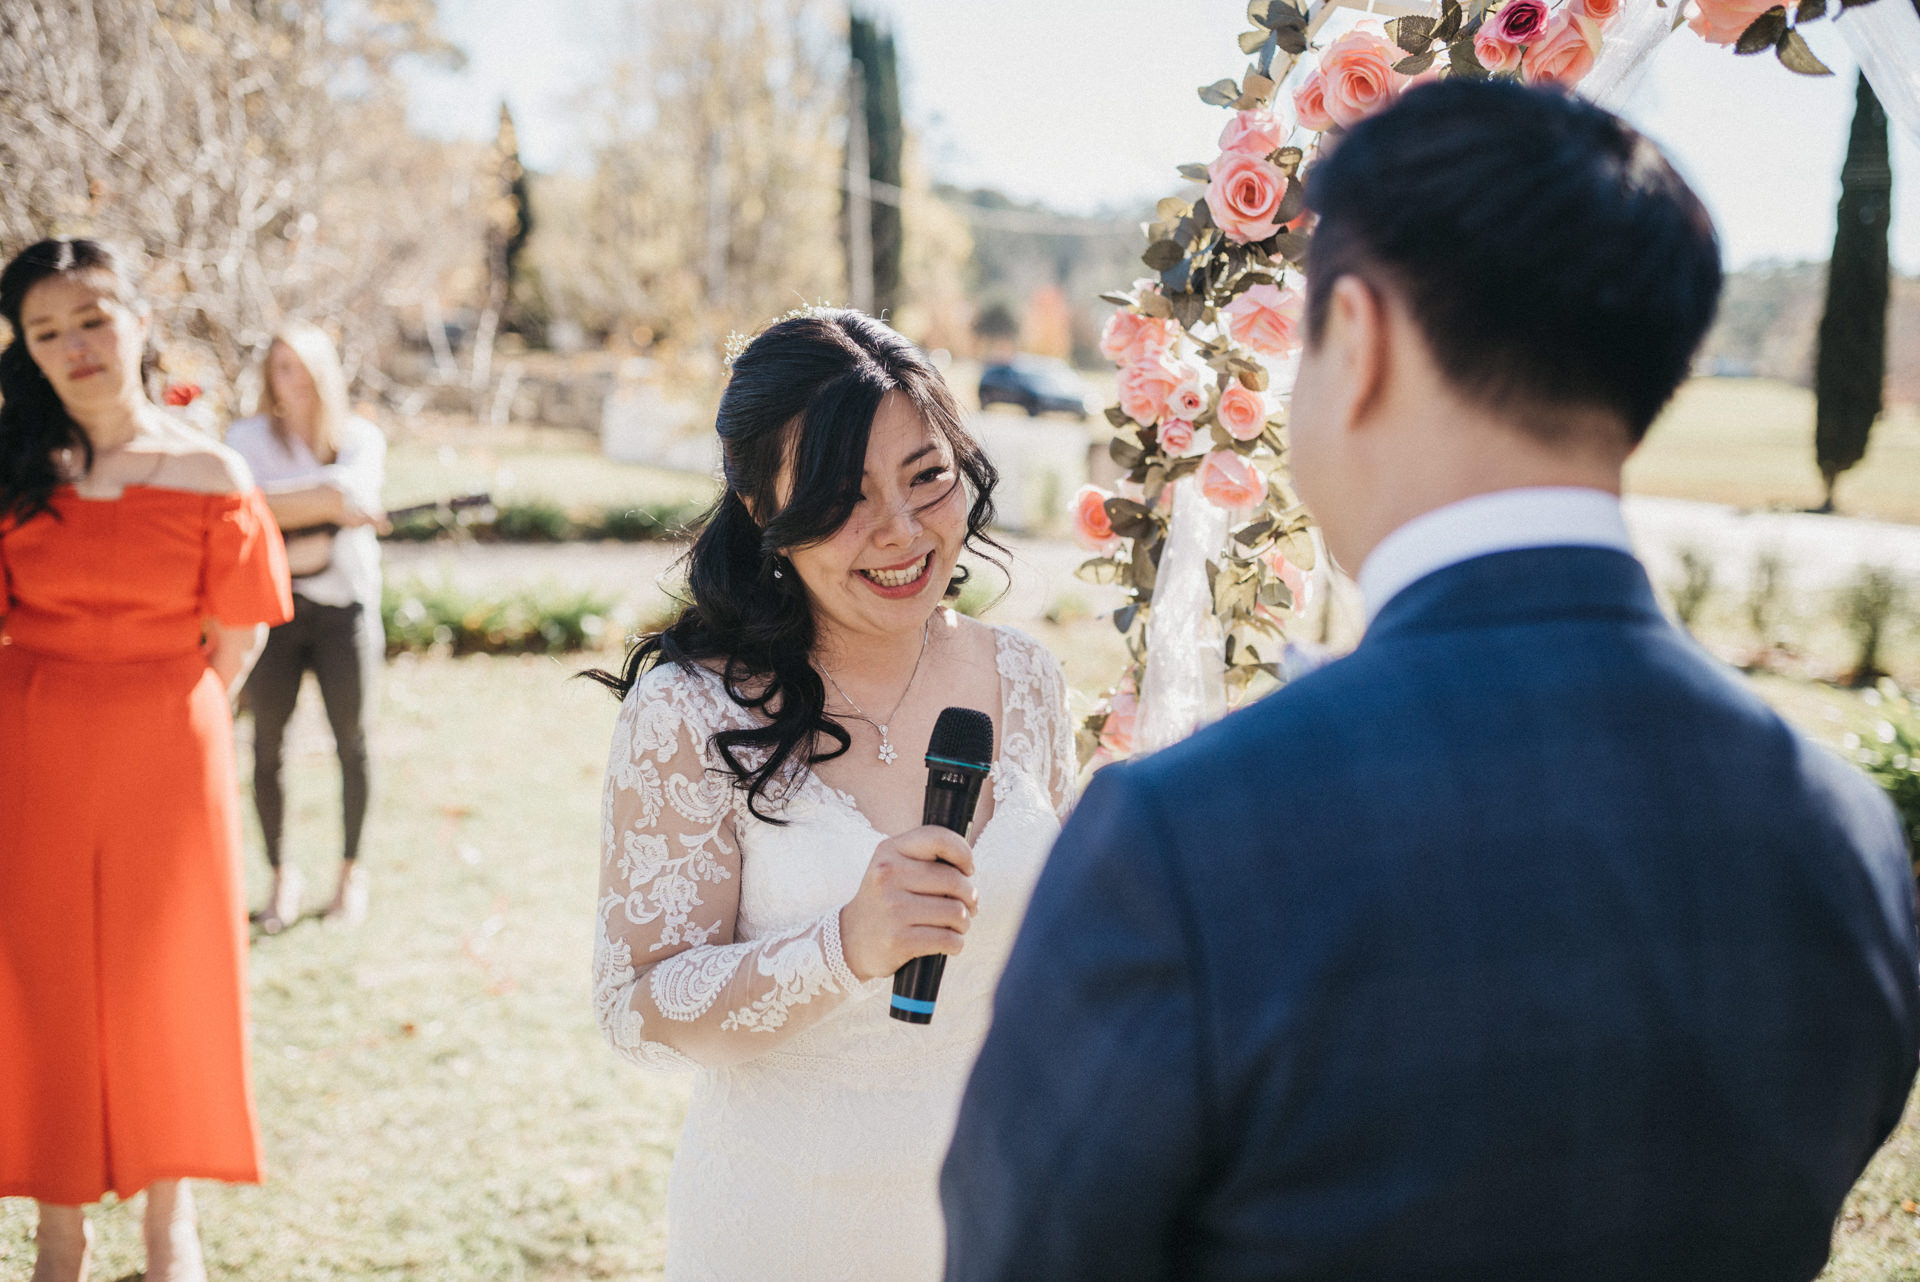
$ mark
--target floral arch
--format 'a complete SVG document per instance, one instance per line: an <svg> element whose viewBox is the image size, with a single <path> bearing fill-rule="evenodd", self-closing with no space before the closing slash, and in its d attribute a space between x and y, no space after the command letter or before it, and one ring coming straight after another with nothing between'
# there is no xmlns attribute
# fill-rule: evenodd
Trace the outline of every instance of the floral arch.
<svg viewBox="0 0 1920 1282"><path fill-rule="evenodd" d="M1195 200L1169 195L1157 205L1142 260L1152 274L1102 298L1118 308L1105 327L1100 350L1119 367L1118 403L1105 412L1117 432L1109 452L1124 474L1115 494L1087 486L1073 500L1075 534L1094 556L1079 568L1082 578L1121 586L1126 598L1112 619L1129 647L1128 668L1081 727L1082 763L1165 747L1249 696L1284 682L1283 655L1324 559L1317 533L1288 481L1285 408L1304 327L1301 265L1311 237L1303 216L1312 163L1323 140L1385 106L1419 81L1450 75L1565 84L1603 106L1618 107L1659 44L1681 26L1738 54L1773 54L1789 71L1829 75L1799 32L1830 12L1891 115L1920 136L1920 0L1628 0L1404 0L1323 0L1303 11L1288 0L1252 0L1239 48L1254 59L1240 79L1223 79L1198 90L1203 101L1228 111L1216 159L1178 166L1182 177L1205 188Z"/></svg>

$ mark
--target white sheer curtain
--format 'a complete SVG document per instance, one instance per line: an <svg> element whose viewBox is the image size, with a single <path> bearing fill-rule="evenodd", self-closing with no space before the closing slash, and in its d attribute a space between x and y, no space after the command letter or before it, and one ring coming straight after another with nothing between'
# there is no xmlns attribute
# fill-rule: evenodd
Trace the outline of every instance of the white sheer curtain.
<svg viewBox="0 0 1920 1282"><path fill-rule="evenodd" d="M1868 4L1845 10L1835 22L1891 119L1907 131L1910 138L1920 142L1920 11L1913 0L1875 0Z"/></svg>
<svg viewBox="0 0 1920 1282"><path fill-rule="evenodd" d="M1147 628L1148 655L1133 740L1135 756L1172 745L1225 713L1224 636L1214 611L1205 567L1208 559L1222 554L1227 542L1229 514L1206 499L1191 476L1175 483L1171 522L1156 581Z"/></svg>
<svg viewBox="0 0 1920 1282"><path fill-rule="evenodd" d="M1578 86L1579 92L1597 105L1617 113L1637 85L1653 54L1673 29L1676 4L1684 4L1687 0L1669 0L1664 6L1657 0L1626 0L1621 12L1607 29L1601 53L1595 65Z"/></svg>

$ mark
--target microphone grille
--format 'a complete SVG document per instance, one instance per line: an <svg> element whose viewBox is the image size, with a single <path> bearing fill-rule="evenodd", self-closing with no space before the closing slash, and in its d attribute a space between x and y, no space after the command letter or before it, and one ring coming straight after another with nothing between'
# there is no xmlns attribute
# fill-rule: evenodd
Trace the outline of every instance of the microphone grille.
<svg viewBox="0 0 1920 1282"><path fill-rule="evenodd" d="M978 763L982 771L990 767L993 755L994 733L992 721L988 714L975 709L955 706L946 708L939 714L929 742L928 755L954 761Z"/></svg>

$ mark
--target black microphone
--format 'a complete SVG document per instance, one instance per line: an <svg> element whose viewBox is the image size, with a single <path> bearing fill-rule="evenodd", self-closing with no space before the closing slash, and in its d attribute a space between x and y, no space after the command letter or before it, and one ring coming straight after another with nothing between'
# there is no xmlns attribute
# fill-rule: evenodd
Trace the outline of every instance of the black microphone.
<svg viewBox="0 0 1920 1282"><path fill-rule="evenodd" d="M994 731L991 718L985 712L963 707L947 707L938 716L925 758L928 770L922 824L942 827L965 837L971 824L980 790L991 769ZM895 1019L921 1025L931 1023L946 959L943 953L911 959L894 974L890 1014Z"/></svg>

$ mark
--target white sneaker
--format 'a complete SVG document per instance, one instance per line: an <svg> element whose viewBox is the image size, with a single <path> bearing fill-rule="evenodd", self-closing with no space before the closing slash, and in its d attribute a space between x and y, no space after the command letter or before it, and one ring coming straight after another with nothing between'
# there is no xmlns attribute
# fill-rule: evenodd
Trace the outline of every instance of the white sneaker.
<svg viewBox="0 0 1920 1282"><path fill-rule="evenodd" d="M343 870L341 881L334 900L327 910L328 918L350 928L358 927L366 921L369 910L369 873L356 863Z"/></svg>
<svg viewBox="0 0 1920 1282"><path fill-rule="evenodd" d="M298 869L290 866L284 866L276 872L269 903L259 922L265 934L276 935L299 919L305 879Z"/></svg>

